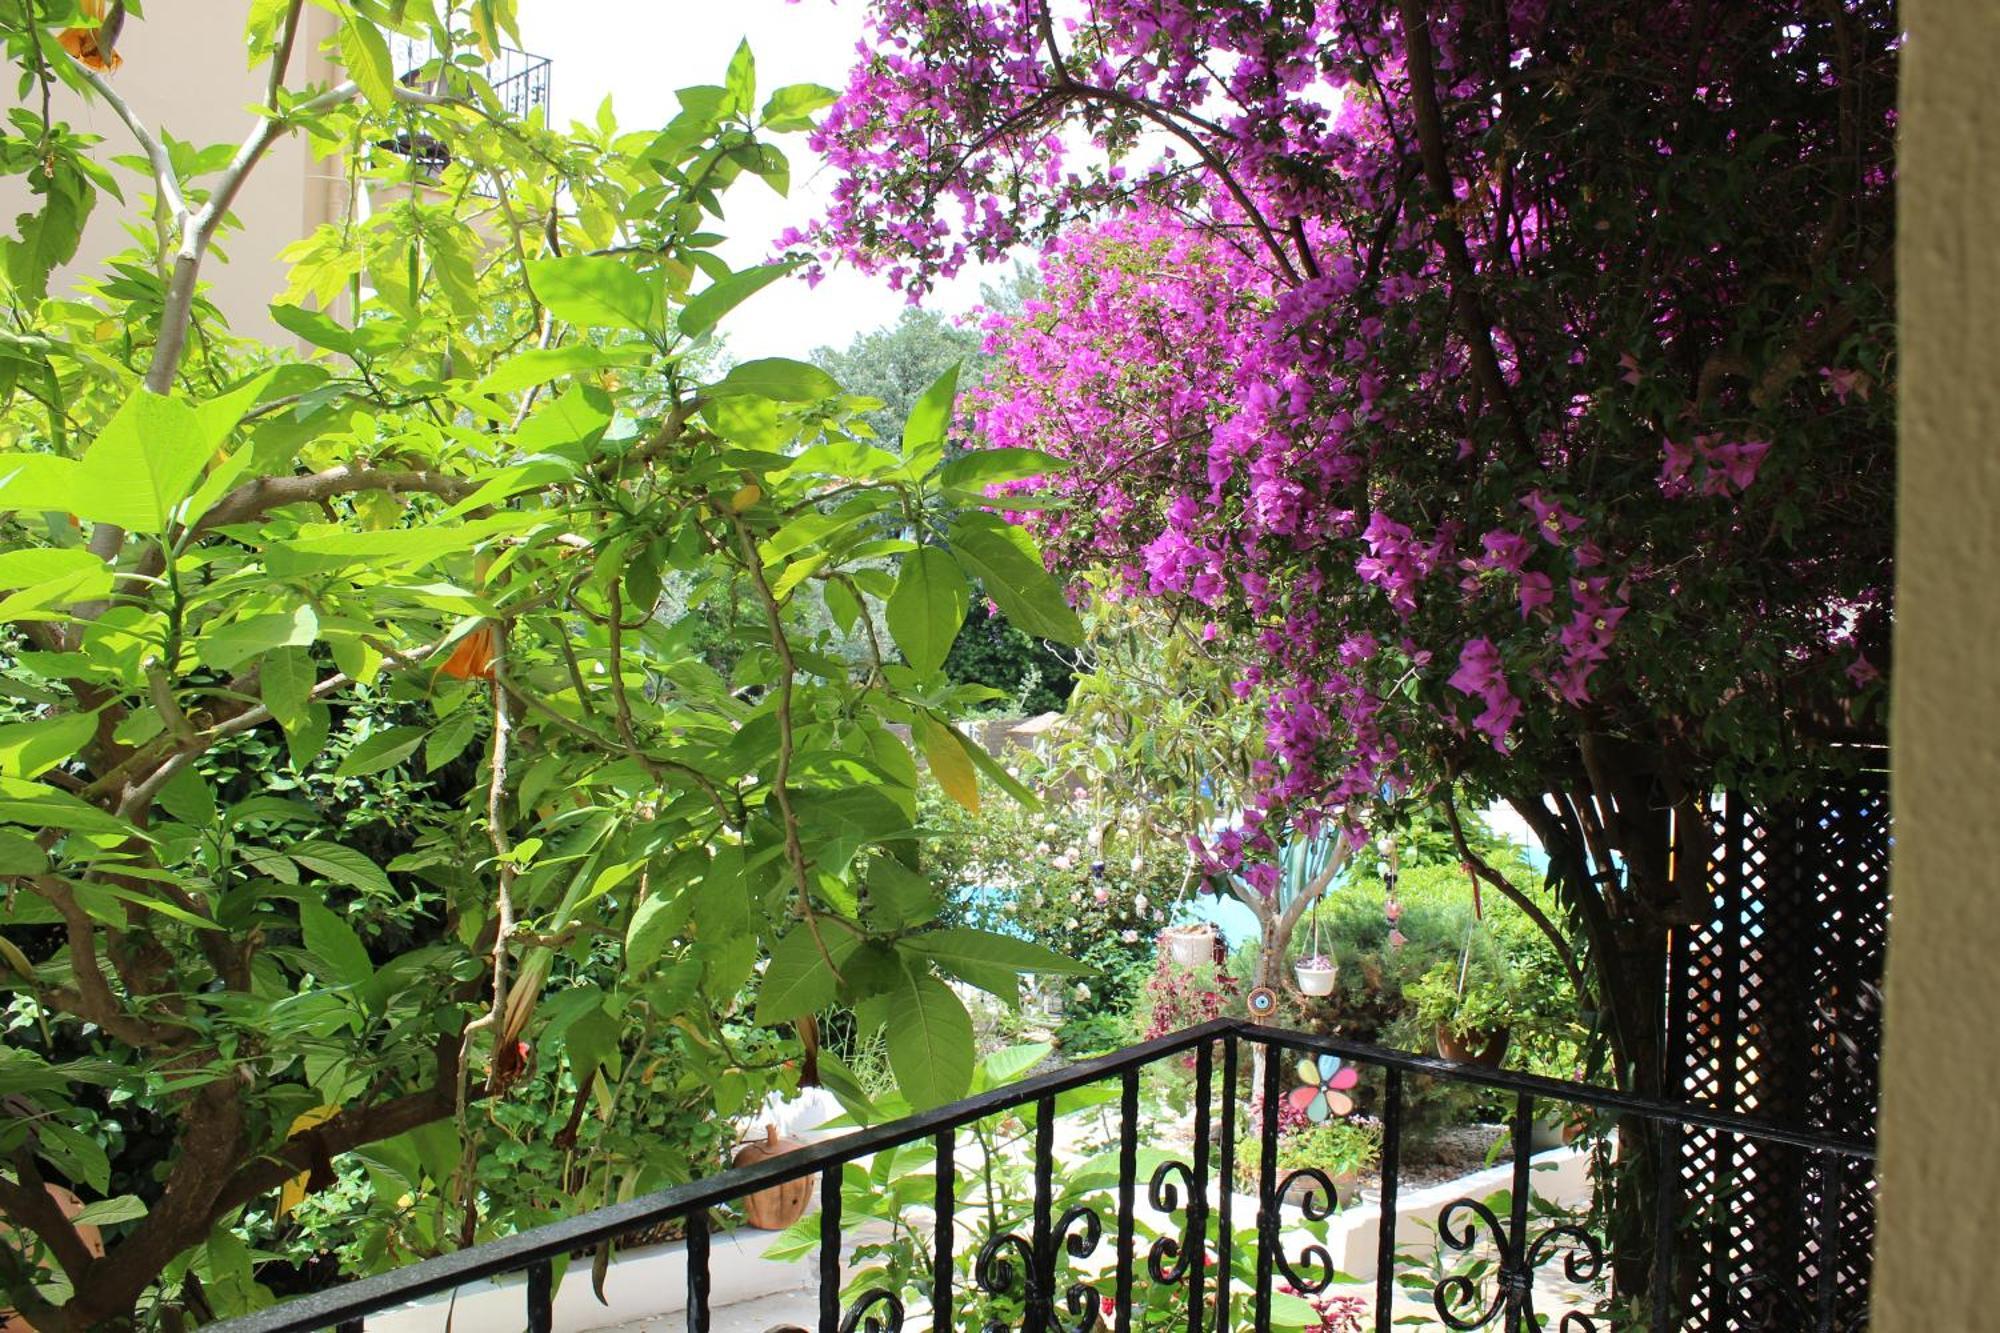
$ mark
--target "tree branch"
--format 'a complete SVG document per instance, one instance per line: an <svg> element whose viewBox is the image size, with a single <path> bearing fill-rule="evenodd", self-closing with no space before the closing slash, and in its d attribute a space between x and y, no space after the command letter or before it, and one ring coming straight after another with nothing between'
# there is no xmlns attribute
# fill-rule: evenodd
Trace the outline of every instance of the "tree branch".
<svg viewBox="0 0 2000 1333"><path fill-rule="evenodd" d="M1580 1007L1588 1003L1590 995L1587 980L1566 937L1545 912L1470 847L1456 806L1451 783L1447 781L1438 788L1441 805L1460 857L1470 872L1493 887L1524 913L1544 935L1555 949L1575 992Z"/></svg>
<svg viewBox="0 0 2000 1333"><path fill-rule="evenodd" d="M457 1063L448 1052L440 1051L438 1081L429 1088L368 1107L343 1110L310 1130L287 1139L284 1146L234 1170L211 1206L211 1224L310 1169L316 1160L341 1154L448 1117L453 1113ZM469 1100L480 1100L485 1094L475 1090L468 1095Z"/></svg>
<svg viewBox="0 0 2000 1333"><path fill-rule="evenodd" d="M1500 410L1511 443L1525 456L1532 456L1532 445L1498 361L1489 320L1477 294L1477 277L1463 231L1452 214L1456 192L1445 147L1443 123L1437 96L1430 29L1422 0L1398 0L1398 9L1405 32L1408 77L1425 177L1433 198L1433 232L1445 259L1452 303L1484 398Z"/></svg>
<svg viewBox="0 0 2000 1333"><path fill-rule="evenodd" d="M138 117L130 106L103 75L71 57L71 64L74 70L110 107L127 128L145 156L154 177L155 186L176 224L186 217L187 207L167 151Z"/></svg>
<svg viewBox="0 0 2000 1333"><path fill-rule="evenodd" d="M184 1043L189 1034L173 1027L154 1023L131 1014L113 992L97 957L98 927L77 900L68 883L53 874L26 877L20 882L53 906L64 921L74 987L52 987L43 993L52 1007L92 1023L119 1040L141 1050Z"/></svg>
<svg viewBox="0 0 2000 1333"><path fill-rule="evenodd" d="M81 1286L95 1258L75 1225L50 1193L35 1161L30 1145L25 1143L12 1154L18 1183L0 1178L0 1212L16 1224L34 1233L47 1247L73 1285Z"/></svg>

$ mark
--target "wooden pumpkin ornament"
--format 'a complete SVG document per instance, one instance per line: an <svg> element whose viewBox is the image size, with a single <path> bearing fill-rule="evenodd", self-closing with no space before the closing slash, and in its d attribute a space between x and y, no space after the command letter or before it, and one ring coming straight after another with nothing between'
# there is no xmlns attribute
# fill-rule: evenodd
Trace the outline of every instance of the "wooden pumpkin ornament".
<svg viewBox="0 0 2000 1333"><path fill-rule="evenodd" d="M746 1224L754 1229L777 1231L788 1227L803 1216L811 1200L814 1182L810 1175L753 1191L742 1200ZM804 1147L800 1141L781 1136L777 1124L767 1124L765 1140L747 1143L734 1156L733 1165L740 1167L753 1166Z"/></svg>

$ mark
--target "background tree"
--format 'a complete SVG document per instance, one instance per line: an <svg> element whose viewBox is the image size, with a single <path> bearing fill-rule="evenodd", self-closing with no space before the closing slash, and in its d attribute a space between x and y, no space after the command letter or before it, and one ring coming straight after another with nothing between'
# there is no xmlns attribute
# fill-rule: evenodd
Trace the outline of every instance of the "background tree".
<svg viewBox="0 0 2000 1333"><path fill-rule="evenodd" d="M860 414L881 441L895 440L921 394L943 374L955 370L966 383L976 382L985 374L990 361L983 350L984 334L929 309L909 307L895 324L856 336L844 352L820 346L811 359L856 394L880 399L883 405ZM989 707L1021 715L1061 710L1070 693L1074 663L1043 640L1016 627L998 607L988 605L988 614L970 616L946 659L945 674L958 683L987 687L997 692ZM989 318L1018 316L1039 282L1032 270L1019 267L1008 281L982 288L983 307ZM947 457L954 457L963 448L956 433L947 442Z"/></svg>
<svg viewBox="0 0 2000 1333"><path fill-rule="evenodd" d="M894 324L856 335L844 351L827 346L816 347L810 359L855 393L880 399L883 405L860 414L881 441L899 439L903 425L923 393L947 370L960 367L969 381L983 361L980 334L931 309L905 307Z"/></svg>

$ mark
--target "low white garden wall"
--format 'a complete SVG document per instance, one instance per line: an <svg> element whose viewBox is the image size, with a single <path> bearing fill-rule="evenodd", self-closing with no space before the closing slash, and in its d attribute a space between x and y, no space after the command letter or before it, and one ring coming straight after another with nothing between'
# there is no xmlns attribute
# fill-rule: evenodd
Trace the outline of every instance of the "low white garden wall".
<svg viewBox="0 0 2000 1333"><path fill-rule="evenodd" d="M686 1308L687 1267L684 1243L676 1242L622 1252L610 1267L605 1285L608 1304L601 1304L591 1288L587 1260L574 1262L554 1295L554 1333L584 1333L680 1312ZM775 1233L745 1230L714 1235L711 1244L711 1307L717 1308L789 1294L809 1302L818 1278L816 1261L782 1262L762 1258ZM371 1333L452 1333L521 1327L525 1278L517 1275L460 1289L455 1300L443 1295L367 1320ZM1511 1186L1512 1166L1504 1163L1445 1183L1398 1192L1397 1247L1401 1253L1424 1259L1434 1250L1436 1221L1445 1205L1458 1198L1480 1199ZM1377 1273L1379 1204L1358 1202L1327 1222L1327 1247L1340 1271L1356 1280L1371 1281ZM1590 1196L1587 1153L1578 1148L1556 1148L1531 1158L1533 1193L1553 1203L1573 1208L1587 1203ZM1232 1205L1235 1218L1245 1223L1256 1215L1256 1197L1237 1194ZM1142 1195L1138 1211L1156 1223L1167 1223L1146 1206ZM849 1232L849 1249L858 1237ZM1099 1254L1109 1258L1108 1243Z"/></svg>

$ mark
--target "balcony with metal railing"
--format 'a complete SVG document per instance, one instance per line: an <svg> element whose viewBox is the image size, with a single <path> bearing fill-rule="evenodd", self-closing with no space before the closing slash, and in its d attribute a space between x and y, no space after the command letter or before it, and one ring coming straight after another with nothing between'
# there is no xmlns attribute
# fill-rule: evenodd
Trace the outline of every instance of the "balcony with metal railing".
<svg viewBox="0 0 2000 1333"><path fill-rule="evenodd" d="M430 94L461 92L468 77L484 82L509 118L518 119L549 106L552 67L549 58L502 46L487 60L473 52L457 52L447 61L430 40L397 35L391 43L391 58L402 84ZM436 178L452 160L447 146L430 135L404 134L381 145L413 159L426 177Z"/></svg>
<svg viewBox="0 0 2000 1333"><path fill-rule="evenodd" d="M1873 1216L1873 1142L1705 1108L1223 1018L1128 1049L649 1195L301 1298L215 1326L217 1333L362 1333L371 1317L435 1294L476 1292L492 1278L520 1273L519 1316L459 1318L454 1327L554 1329L557 1265L619 1238L675 1224L684 1233L684 1298L654 1307L682 1310L689 1333L710 1333L715 1240L739 1221L744 1197L791 1181L812 1180L819 1207L793 1227L791 1249L815 1254L818 1333L984 1330L988 1333L1186 1328L1191 1333L1296 1327L1384 1332L1413 1325L1460 1330L1854 1329L1866 1324L1865 1292L1852 1279L1853 1242ZM1401 1177L1410 1098L1429 1082L1465 1085L1504 1108L1508 1128L1487 1185L1412 1216ZM1316 1167L1280 1170L1280 1112L1289 1086L1337 1072L1338 1104L1372 1112L1382 1124L1381 1178L1368 1199L1343 1205L1341 1184ZM1787 1186L1785 1209L1751 1208L1735 1184L1688 1186L1690 1155L1706 1151ZM1187 1095L1181 1131L1164 1131L1142 1114L1142 1080L1175 1079ZM1553 1111L1587 1127L1583 1147L1550 1149L1536 1132ZM1017 1143L1015 1189L994 1184L999 1126ZM1540 1177L1565 1165L1588 1181L1581 1200L1550 1189ZM860 1223L888 1220L906 1239L900 1263Z"/></svg>

